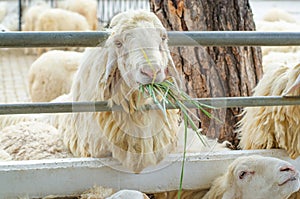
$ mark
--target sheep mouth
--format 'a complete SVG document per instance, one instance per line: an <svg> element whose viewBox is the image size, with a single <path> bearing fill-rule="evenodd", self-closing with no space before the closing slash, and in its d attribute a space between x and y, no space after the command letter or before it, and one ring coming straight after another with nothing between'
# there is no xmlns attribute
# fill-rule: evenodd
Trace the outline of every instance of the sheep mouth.
<svg viewBox="0 0 300 199"><path fill-rule="evenodd" d="M282 186L288 183L289 182L298 180L298 175L294 175L296 176L291 176L291 177L287 179L283 182L277 185Z"/></svg>

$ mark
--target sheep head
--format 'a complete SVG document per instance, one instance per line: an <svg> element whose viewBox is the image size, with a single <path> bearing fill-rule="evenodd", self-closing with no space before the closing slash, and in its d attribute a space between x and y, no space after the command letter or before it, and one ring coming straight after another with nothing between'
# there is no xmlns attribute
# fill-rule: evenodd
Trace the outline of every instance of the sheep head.
<svg viewBox="0 0 300 199"><path fill-rule="evenodd" d="M111 48L107 51L109 52L105 75L106 84L110 85L111 81L116 81L116 77L119 77L118 81L124 81L129 88L137 89L141 85L153 83L159 83L163 81L168 77L173 77L176 81L176 83L180 84L180 79L177 73L168 48L167 39L168 39L166 30L156 16L152 12L138 11L128 12L122 13L114 17L111 23L112 32L106 43L105 48Z"/></svg>
<svg viewBox="0 0 300 199"><path fill-rule="evenodd" d="M286 198L299 189L299 173L290 163L276 158L269 157L265 157L254 155L255 156L237 158L229 167L226 173L215 181L211 189L204 198L213 198L208 196L219 191L219 196L214 198L231 199L270 198L277 199L281 199Z"/></svg>

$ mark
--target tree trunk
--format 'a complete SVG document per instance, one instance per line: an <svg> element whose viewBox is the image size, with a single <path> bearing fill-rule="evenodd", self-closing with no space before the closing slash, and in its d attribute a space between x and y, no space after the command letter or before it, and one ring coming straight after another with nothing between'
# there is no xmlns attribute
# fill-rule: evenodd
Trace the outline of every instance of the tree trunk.
<svg viewBox="0 0 300 199"><path fill-rule="evenodd" d="M183 77L187 93L194 97L202 98L207 97L224 97L247 96L251 95L253 89L262 75L261 54L261 49L257 47L210 47L197 46L197 47L170 47L176 67ZM163 24L168 30L185 31L246 31L255 30L255 26L251 9L248 0L150 0L150 5L153 12L159 17ZM199 126L203 129L203 133L210 137L217 138L221 141L227 140L233 143L235 147L238 143L237 135L234 130L242 107L217 110L210 110L213 116L222 121L220 122L215 119L210 119L204 115L201 111L196 112L201 119Z"/></svg>

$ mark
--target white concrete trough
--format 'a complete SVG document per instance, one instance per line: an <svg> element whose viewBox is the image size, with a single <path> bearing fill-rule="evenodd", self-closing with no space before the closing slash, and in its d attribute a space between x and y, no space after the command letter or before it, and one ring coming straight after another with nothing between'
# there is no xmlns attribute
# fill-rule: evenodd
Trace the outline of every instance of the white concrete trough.
<svg viewBox="0 0 300 199"><path fill-rule="evenodd" d="M171 190L175 190L179 188L182 163L182 154L172 154L158 166L146 169L141 174L135 174L124 170L118 162L109 158L103 158L101 159L89 158L57 159L49 160L23 161L18 161L0 162L0 194L1 198L16 198L20 197L35 198L43 197L49 195L60 195L65 196L80 193L97 185L117 189L135 189L150 193ZM242 150L191 154L187 154L184 172L183 189L208 188L211 181L223 173L231 162L238 157L243 156L247 156L256 154L275 157L291 162L300 171L300 158L292 161L283 150L275 149L273 150Z"/></svg>

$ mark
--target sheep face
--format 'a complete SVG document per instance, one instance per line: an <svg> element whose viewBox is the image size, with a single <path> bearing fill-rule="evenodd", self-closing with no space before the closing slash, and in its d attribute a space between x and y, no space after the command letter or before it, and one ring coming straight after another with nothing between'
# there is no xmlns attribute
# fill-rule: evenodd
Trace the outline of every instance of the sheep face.
<svg viewBox="0 0 300 199"><path fill-rule="evenodd" d="M256 156L250 157L244 157L240 158L233 162L229 168L229 172L227 176L229 179L227 183L233 187L226 190L230 190L224 193L223 199L236 198L246 199L249 198L268 198L279 199L286 198L294 192L299 189L299 175L297 170L289 163L285 161L276 158Z"/></svg>
<svg viewBox="0 0 300 199"><path fill-rule="evenodd" d="M153 28L152 27L148 28L147 24L142 24L146 27L137 28L125 31L113 37L113 44L116 50L116 55L117 59L118 67L122 76L126 82L130 87L134 87L143 84L147 84L155 82L162 82L166 77L168 61L167 33L166 33L165 29Z"/></svg>

